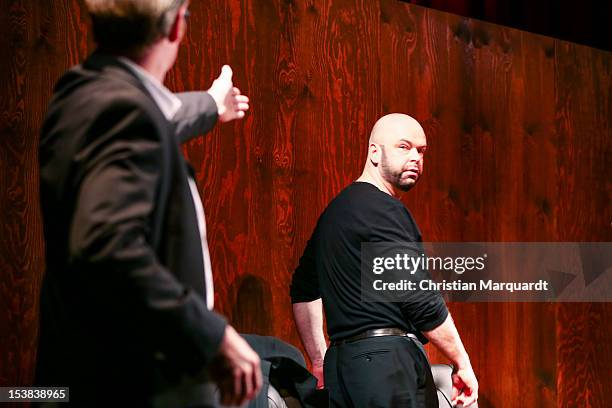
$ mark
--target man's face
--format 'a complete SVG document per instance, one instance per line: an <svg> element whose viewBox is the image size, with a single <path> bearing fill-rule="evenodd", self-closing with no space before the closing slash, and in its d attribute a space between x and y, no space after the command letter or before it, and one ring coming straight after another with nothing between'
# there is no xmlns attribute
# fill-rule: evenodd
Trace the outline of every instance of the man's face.
<svg viewBox="0 0 612 408"><path fill-rule="evenodd" d="M427 146L425 136L416 132L410 132L413 134L404 134L397 138L393 138L393 143L389 143L380 146L381 150L381 156L380 169L382 176L385 180L396 188L405 192L411 189L416 183L423 171L424 154Z"/></svg>

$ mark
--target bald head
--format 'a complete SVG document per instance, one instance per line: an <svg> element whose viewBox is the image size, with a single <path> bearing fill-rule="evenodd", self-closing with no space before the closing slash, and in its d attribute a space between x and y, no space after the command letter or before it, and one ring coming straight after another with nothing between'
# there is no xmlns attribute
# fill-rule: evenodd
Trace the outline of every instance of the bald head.
<svg viewBox="0 0 612 408"><path fill-rule="evenodd" d="M391 113L380 118L375 124L371 132L369 142L385 145L394 143L397 140L406 135L412 135L421 139L425 139L424 131L420 124L415 119L408 115L399 113Z"/></svg>
<svg viewBox="0 0 612 408"><path fill-rule="evenodd" d="M415 185L423 170L423 156L426 149L426 139L424 131L420 124L413 118L405 114L394 113L383 116L376 122L370 134L368 152L368 158L361 179L372 183L391 194L396 195L403 191L407 191Z"/></svg>

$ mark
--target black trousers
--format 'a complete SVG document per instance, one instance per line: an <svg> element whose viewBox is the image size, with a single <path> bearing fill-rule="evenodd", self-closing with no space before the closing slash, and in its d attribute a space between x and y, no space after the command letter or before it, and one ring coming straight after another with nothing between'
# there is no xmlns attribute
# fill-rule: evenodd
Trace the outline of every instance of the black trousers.
<svg viewBox="0 0 612 408"><path fill-rule="evenodd" d="M330 407L381 407L408 408L439 407L435 387L428 386L431 379L431 370L421 343L408 337L394 336L386 336L365 339L329 348L325 356L324 369L324 382L330 398Z"/></svg>

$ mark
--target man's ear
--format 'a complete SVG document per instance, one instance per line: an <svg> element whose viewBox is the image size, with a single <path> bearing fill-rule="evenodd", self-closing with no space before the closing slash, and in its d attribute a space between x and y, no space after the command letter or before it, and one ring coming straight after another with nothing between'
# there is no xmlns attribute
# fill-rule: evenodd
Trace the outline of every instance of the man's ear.
<svg viewBox="0 0 612 408"><path fill-rule="evenodd" d="M381 157L381 151L379 146L375 143L370 143L369 146L369 158L372 164L376 166L380 163Z"/></svg>
<svg viewBox="0 0 612 408"><path fill-rule="evenodd" d="M184 16L187 9L187 3L184 3L179 9L175 16L174 20L167 37L170 42L181 41L184 35L186 28L186 22Z"/></svg>

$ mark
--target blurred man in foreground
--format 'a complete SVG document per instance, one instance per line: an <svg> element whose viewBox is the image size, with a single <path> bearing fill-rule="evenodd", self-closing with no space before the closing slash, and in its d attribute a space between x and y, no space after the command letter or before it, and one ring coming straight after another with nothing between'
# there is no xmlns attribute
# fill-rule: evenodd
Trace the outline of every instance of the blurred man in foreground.
<svg viewBox="0 0 612 408"><path fill-rule="evenodd" d="M40 341L36 385L70 387L70 401L79 405L184 406L213 406L214 400L209 387L200 386L206 377L217 383L224 404L240 404L256 396L262 384L259 357L221 316L212 311L214 296L204 214L192 171L180 153L179 142L209 131L217 121L226 122L244 117L249 101L232 84L232 71L227 65L208 91L174 94L162 85L166 74L174 64L186 28L188 13L186 0L86 0L98 49L82 64L69 70L57 83L42 131L40 146L41 202L46 242L47 270L42 289Z"/></svg>

